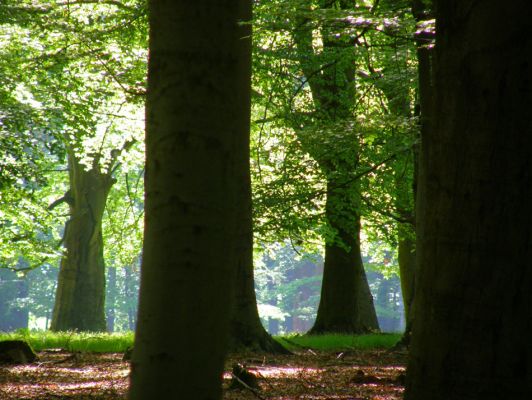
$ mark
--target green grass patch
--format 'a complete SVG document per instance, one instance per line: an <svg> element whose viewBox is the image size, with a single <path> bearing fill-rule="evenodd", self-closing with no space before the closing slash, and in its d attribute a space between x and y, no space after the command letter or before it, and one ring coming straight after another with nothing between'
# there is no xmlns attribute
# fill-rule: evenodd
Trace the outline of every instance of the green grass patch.
<svg viewBox="0 0 532 400"><path fill-rule="evenodd" d="M123 352L129 347L133 345L134 336L133 332L121 333L101 333L85 332L81 333L69 332L61 332L39 331L31 332L27 330L19 330L12 333L0 333L0 341L7 340L25 340L37 351L47 349L60 348L69 351L96 352Z"/></svg>
<svg viewBox="0 0 532 400"><path fill-rule="evenodd" d="M276 337L277 340L291 351L297 351L303 349L309 349L321 351L338 351L358 349L386 349L391 347L399 341L402 335L397 333L384 333L382 334L352 335L329 334L319 335L291 335Z"/></svg>

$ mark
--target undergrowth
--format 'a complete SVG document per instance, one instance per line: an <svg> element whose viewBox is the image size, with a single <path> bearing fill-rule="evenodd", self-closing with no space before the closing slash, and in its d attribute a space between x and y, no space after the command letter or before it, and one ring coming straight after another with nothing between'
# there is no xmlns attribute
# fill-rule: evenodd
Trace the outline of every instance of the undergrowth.
<svg viewBox="0 0 532 400"><path fill-rule="evenodd" d="M134 336L133 332L120 333L72 332L31 331L23 329L10 333L0 333L0 341L21 339L26 341L37 351L48 349L63 349L69 351L96 352L123 352L129 347L133 345Z"/></svg>
<svg viewBox="0 0 532 400"><path fill-rule="evenodd" d="M276 337L276 339L291 351L295 351L303 349L309 349L323 351L334 351L370 349L385 349L390 348L398 342L402 335L398 333L382 333L380 334L352 335L342 334L304 335L291 335Z"/></svg>
<svg viewBox="0 0 532 400"><path fill-rule="evenodd" d="M134 336L133 332L118 333L72 332L30 331L25 328L11 333L0 333L0 341L20 339L25 340L37 351L48 349L63 349L69 351L96 352L123 352L128 348L133 346ZM341 351L357 349L381 349L390 348L400 340L401 334L341 335L336 334L316 335L311 336L295 334L275 337L276 340L289 350L294 351L309 349L320 351Z"/></svg>

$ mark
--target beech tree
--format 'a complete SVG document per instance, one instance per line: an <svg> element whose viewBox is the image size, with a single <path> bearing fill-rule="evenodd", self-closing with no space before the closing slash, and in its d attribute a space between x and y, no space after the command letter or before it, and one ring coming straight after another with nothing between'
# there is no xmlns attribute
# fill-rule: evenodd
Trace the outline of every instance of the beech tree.
<svg viewBox="0 0 532 400"><path fill-rule="evenodd" d="M251 46L249 25L245 24L251 17L251 1L245 0L220 2L212 0L196 3L183 0L171 2L149 1L150 45L146 122L145 230L139 311L135 349L133 353L130 399L175 398L220 399L224 356L227 345L231 304L233 296L240 222L239 212L247 212L247 203L242 210L239 203L242 186L239 180L246 175L243 158L248 152L250 104Z"/></svg>
<svg viewBox="0 0 532 400"><path fill-rule="evenodd" d="M529 3L523 0L514 2L510 8L494 0L479 2L471 0L436 0L435 93L432 117L422 139L418 205L418 260L420 273L415 297L414 318L405 400L464 400L513 398L526 399L532 396L532 347L528 335L532 318L532 271L530 263L532 245L530 200L532 196L532 128L529 114L532 101L532 42L528 33L531 25L529 15L523 11Z"/></svg>

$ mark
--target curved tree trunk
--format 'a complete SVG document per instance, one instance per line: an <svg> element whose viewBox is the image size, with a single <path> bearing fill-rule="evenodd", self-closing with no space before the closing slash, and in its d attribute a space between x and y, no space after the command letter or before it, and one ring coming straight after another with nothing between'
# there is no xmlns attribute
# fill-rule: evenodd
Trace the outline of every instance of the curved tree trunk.
<svg viewBox="0 0 532 400"><path fill-rule="evenodd" d="M300 131L300 126L295 129L303 148L317 161L327 178L326 223L336 235L325 239L325 249L324 272L321 293L316 322L309 333L338 332L359 333L378 330L378 323L360 252L360 212L359 201L355 198L360 195L358 182L339 181L339 176L347 176L356 169L359 147L356 136L342 138L340 143L333 139L330 146L320 139L320 145L307 139ZM313 47L313 29L305 24L309 21L302 19L294 33L300 66L307 79L312 95L314 107L314 116L319 124L327 125L332 124L332 131L337 130L340 122L353 122L354 116L352 110L355 97L355 62L353 50L355 44L337 37L336 32L324 27L321 32L323 47L320 55ZM344 2L340 2L341 7L351 6ZM306 6L310 13L311 9L309 1Z"/></svg>
<svg viewBox="0 0 532 400"><path fill-rule="evenodd" d="M357 205L353 198L354 194L336 183L331 181L328 184L326 209L327 219L331 228L336 232L335 236L326 243L323 279L320 300L316 320L309 334L318 334L330 332L349 333L366 333L374 331L379 328L372 297L366 277L361 256L359 236L360 226L360 218L356 211ZM341 209L348 210L348 218L342 214Z"/></svg>
<svg viewBox="0 0 532 400"><path fill-rule="evenodd" d="M69 153L69 170L70 188L68 201L70 209L70 217L65 227L64 239L65 253L61 261L51 327L52 331L106 331L105 306L105 268L103 254L102 219L108 194L114 182L109 174L101 173L97 165L88 171L79 161L74 154Z"/></svg>
<svg viewBox="0 0 532 400"><path fill-rule="evenodd" d="M237 256L235 251L240 234L238 212L241 187L239 178L243 175L241 157L249 151L244 145L250 130L250 103L251 49L249 25L238 22L251 20L251 0L221 1L208 0L200 2L180 1L149 1L150 35L150 52L146 109L146 173L145 228L139 311L135 345L132 357L130 399L189 399L216 400L220 398L224 358L227 349Z"/></svg>
<svg viewBox="0 0 532 400"><path fill-rule="evenodd" d="M532 141L530 115L532 100L532 41L530 35L530 16L523 11L529 2L520 0L504 7L499 1L441 0L436 3L437 16L434 120L427 135L423 136L419 195L424 201L418 217L418 263L421 267L414 306L415 314L405 396L406 400L488 400L532 398L532 347L529 336L532 325L532 269L529 264L532 257L532 207Z"/></svg>

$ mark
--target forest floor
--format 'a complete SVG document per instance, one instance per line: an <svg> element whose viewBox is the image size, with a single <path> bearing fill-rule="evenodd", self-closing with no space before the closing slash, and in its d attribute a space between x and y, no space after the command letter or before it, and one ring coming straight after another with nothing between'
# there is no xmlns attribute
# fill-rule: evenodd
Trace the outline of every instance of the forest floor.
<svg viewBox="0 0 532 400"><path fill-rule="evenodd" d="M406 353L391 353L381 350L352 350L341 353L335 352L318 352L307 350L288 356L277 356L257 354L232 355L227 361L224 377L224 400L363 400L398 400L403 398ZM39 352L39 361L24 365L0 365L0 400L69 399L77 400L86 399L125 399L128 386L129 363L122 361L122 353L70 353L63 351L48 350ZM232 366L236 363L242 364L258 378L259 390L253 391L247 388L239 389L230 389Z"/></svg>

